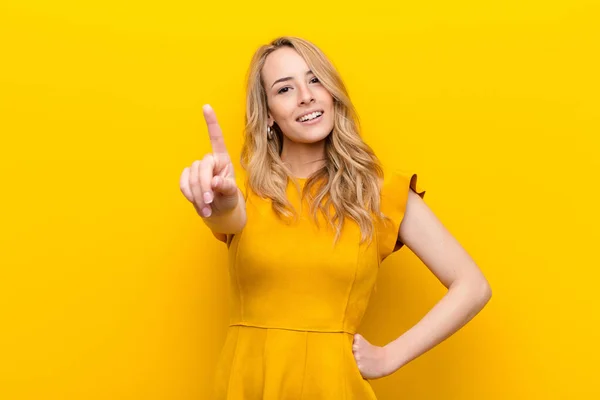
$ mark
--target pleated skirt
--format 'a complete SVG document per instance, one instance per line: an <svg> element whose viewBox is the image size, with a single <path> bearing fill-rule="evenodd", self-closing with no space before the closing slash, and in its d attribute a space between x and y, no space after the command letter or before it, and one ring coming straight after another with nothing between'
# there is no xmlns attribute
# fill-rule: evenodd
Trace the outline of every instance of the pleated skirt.
<svg viewBox="0 0 600 400"><path fill-rule="evenodd" d="M352 353L353 334L342 332L318 332L233 325L229 327L226 339L220 355L215 377L215 399L220 400L334 400L374 400L376 397L369 382L362 377Z"/></svg>

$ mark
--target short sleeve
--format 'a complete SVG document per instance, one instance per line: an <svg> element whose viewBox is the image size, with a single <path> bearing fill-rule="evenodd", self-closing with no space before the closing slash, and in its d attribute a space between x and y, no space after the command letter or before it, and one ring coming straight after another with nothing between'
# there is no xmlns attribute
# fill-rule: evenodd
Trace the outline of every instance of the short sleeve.
<svg viewBox="0 0 600 400"><path fill-rule="evenodd" d="M408 198L409 190L415 191L422 199L425 195L425 191L417 181L417 174L400 170L388 170L384 172L384 180L381 192L381 211L391 220L387 221L380 221L378 227L378 244L379 256L380 262L393 252L398 250L404 245L398 239L399 229L405 213Z"/></svg>
<svg viewBox="0 0 600 400"><path fill-rule="evenodd" d="M242 194L246 202L247 201L248 185L245 172L243 171L235 171L235 179L236 183ZM211 231L216 238L221 241L229 245L234 234L227 234Z"/></svg>

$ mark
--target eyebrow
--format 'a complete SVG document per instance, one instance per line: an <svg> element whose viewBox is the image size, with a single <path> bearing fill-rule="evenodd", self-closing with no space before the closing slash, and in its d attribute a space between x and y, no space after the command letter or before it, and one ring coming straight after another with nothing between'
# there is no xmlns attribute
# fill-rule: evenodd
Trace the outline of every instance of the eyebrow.
<svg viewBox="0 0 600 400"><path fill-rule="evenodd" d="M288 81L294 79L291 77L286 77L276 80L272 85L272 87L276 84L280 82ZM305 75L307 75L312 74L312 70L308 70Z"/></svg>

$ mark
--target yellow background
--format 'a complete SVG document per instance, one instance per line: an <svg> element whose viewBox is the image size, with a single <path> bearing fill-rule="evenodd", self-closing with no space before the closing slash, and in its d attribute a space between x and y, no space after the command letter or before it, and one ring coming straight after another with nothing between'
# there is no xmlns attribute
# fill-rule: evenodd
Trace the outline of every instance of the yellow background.
<svg viewBox="0 0 600 400"><path fill-rule="evenodd" d="M29 1L3 0L0 4L0 159L2 191L0 213L0 399L208 399L213 370L228 323L226 245L216 241L178 190L181 170L211 150L200 106L209 102L217 112L233 159L239 160L244 107L244 77L252 54L259 45L283 34L303 36L320 46L340 70L361 117L365 138L384 162L418 173L428 204L480 265L492 286L494 297L480 315L448 340L390 376L372 383L380 399L600 399L597 383L599 352L598 248L599 94L598 2L590 1L476 1L388 2L207 2ZM406 247L386 260L361 331L373 344L384 345L418 322L446 290Z"/></svg>

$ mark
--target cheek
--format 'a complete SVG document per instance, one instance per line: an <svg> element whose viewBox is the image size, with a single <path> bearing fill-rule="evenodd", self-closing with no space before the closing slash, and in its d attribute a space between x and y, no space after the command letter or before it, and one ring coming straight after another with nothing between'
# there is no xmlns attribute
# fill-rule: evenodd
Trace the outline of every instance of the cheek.
<svg viewBox="0 0 600 400"><path fill-rule="evenodd" d="M328 116L328 120L332 121L334 120L335 108L333 101L332 101L329 103L322 104L324 105L324 108L327 112Z"/></svg>
<svg viewBox="0 0 600 400"><path fill-rule="evenodd" d="M328 106L332 106L333 104L333 98L331 94L324 87L320 87L319 90L319 94L320 100L322 104L327 104Z"/></svg>
<svg viewBox="0 0 600 400"><path fill-rule="evenodd" d="M285 118L286 113L285 112L285 108L280 99L275 99L277 100L270 100L269 105L269 111L274 120L279 123L283 121Z"/></svg>
<svg viewBox="0 0 600 400"><path fill-rule="evenodd" d="M271 113L275 120L281 124L285 124L293 122L294 117L296 108L295 104L291 96L287 96L290 97L285 99L282 98L275 100L271 106Z"/></svg>

